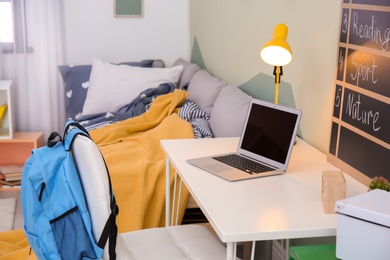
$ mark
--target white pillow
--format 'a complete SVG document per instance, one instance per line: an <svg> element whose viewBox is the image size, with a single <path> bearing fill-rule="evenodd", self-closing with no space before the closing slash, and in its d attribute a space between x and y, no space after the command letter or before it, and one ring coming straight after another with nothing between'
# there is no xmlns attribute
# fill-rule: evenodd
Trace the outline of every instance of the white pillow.
<svg viewBox="0 0 390 260"><path fill-rule="evenodd" d="M123 106L131 102L143 91L149 88L157 87L159 84L169 82L177 84L180 78L183 69L182 65L169 68L144 68L125 65L114 65L100 60L94 57L93 61L88 90L82 113L84 115L105 112L114 112Z"/></svg>

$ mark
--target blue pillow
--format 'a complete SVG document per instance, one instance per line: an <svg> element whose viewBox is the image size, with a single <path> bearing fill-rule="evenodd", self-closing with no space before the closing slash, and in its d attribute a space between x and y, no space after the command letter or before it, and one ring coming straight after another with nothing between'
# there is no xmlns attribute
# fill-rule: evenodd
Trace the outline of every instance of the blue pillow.
<svg viewBox="0 0 390 260"><path fill-rule="evenodd" d="M58 67L64 83L65 91L66 119L70 119L77 120L81 115L86 97L88 89L90 75L91 73L92 65L79 65L75 66L69 65L62 65ZM119 65L126 64L124 65L143 67L152 67L154 60L143 60L139 62L124 62L117 64Z"/></svg>

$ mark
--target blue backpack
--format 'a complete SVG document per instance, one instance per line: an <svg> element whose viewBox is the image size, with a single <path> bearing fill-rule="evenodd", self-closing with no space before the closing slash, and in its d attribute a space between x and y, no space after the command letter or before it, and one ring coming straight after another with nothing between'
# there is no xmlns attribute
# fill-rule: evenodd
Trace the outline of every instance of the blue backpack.
<svg viewBox="0 0 390 260"><path fill-rule="evenodd" d="M21 200L24 222L24 230L30 245L38 258L51 260L56 259L101 259L106 242L109 238L109 249L110 259L116 259L115 251L117 231L116 220L118 209L111 189L111 214L98 242L95 241L92 231L92 225L81 182L70 149L74 138L79 134L89 137L88 132L80 125L71 120L66 123L62 137L54 131L49 137L47 146L33 150L31 155L25 164L22 176L21 193Z"/></svg>

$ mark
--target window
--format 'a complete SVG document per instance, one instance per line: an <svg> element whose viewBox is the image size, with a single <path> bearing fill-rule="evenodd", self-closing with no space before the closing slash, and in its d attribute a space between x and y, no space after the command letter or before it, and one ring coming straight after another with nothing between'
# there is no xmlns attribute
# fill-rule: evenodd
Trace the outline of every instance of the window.
<svg viewBox="0 0 390 260"><path fill-rule="evenodd" d="M25 29L25 17L24 0L0 0L0 39L1 49L3 53L24 52L31 52L31 48L27 50L27 39Z"/></svg>
<svg viewBox="0 0 390 260"><path fill-rule="evenodd" d="M0 42L6 43L10 43L14 41L13 27L12 16L12 9L11 2L9 1L0 1Z"/></svg>

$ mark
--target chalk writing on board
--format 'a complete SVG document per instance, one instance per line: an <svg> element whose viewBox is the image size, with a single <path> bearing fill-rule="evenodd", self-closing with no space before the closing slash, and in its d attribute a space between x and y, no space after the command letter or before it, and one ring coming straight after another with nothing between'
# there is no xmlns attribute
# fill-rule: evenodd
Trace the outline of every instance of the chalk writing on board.
<svg viewBox="0 0 390 260"><path fill-rule="evenodd" d="M365 10L352 10L351 19L351 27L349 43L368 47L385 51L389 50L390 34L390 21L388 18L388 12L373 11Z"/></svg>
<svg viewBox="0 0 390 260"><path fill-rule="evenodd" d="M378 121L379 119L379 112L371 110L370 109L366 110L361 106L362 102L360 93L355 96L355 94L348 94L347 96L346 107L346 115L364 125L369 125L372 129L374 132L378 131L382 128L381 127Z"/></svg>
<svg viewBox="0 0 390 260"><path fill-rule="evenodd" d="M380 175L390 179L390 173L388 169L390 154L390 33L390 0L343 0L341 6L339 40L337 58L332 123L328 159L332 163L365 185L369 184L373 176Z"/></svg>
<svg viewBox="0 0 390 260"><path fill-rule="evenodd" d="M376 60L375 57L368 55L367 54L363 61L366 63L361 62L362 59L359 59L358 53L353 53L350 58L352 66L353 66L353 70L350 74L350 78L355 82L356 82L356 86L359 86L359 81L367 81L373 84L377 83L377 78L375 74L375 69L379 66L376 64Z"/></svg>
<svg viewBox="0 0 390 260"><path fill-rule="evenodd" d="M348 49L348 53L346 75L346 82L351 84L371 91L375 93L390 97L390 89L388 85L390 81L390 59L379 55L376 55L352 49Z"/></svg>
<svg viewBox="0 0 390 260"><path fill-rule="evenodd" d="M390 131L390 113L387 111L390 111L390 104L385 103L375 99L369 96L359 93L347 88L346 87L344 91L343 106L342 121L343 121L365 132L370 135L390 144L390 135L388 134Z"/></svg>
<svg viewBox="0 0 390 260"><path fill-rule="evenodd" d="M346 53L346 49L341 47L339 49L338 66L337 75L337 79L342 81L344 76L345 62Z"/></svg>
<svg viewBox="0 0 390 260"><path fill-rule="evenodd" d="M337 84L335 92L334 105L334 110L333 115L335 118L339 118L340 114L341 101L342 97L342 86L338 85Z"/></svg>
<svg viewBox="0 0 390 260"><path fill-rule="evenodd" d="M347 35L349 23L349 9L343 9L342 15L340 35L340 42L342 42L346 43L347 39Z"/></svg>

